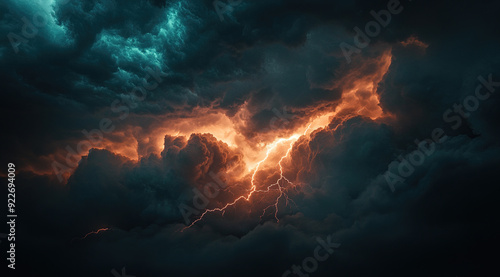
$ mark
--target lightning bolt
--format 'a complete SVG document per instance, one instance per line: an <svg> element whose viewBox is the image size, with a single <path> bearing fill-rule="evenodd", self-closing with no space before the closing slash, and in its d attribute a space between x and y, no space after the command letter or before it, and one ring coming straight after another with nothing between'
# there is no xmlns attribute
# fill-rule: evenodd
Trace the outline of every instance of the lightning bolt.
<svg viewBox="0 0 500 277"><path fill-rule="evenodd" d="M280 184L283 180L292 185L292 182L284 176L282 163L285 158L289 157L289 156L294 144L301 136L296 134L288 138L281 138L275 141L267 147L266 155L262 160L258 162L252 174L250 191L245 197L244 195L237 198L232 202L220 208L208 209L203 212L200 217L195 220L189 225L183 228L181 232L191 227L203 219L206 214L217 212L222 212L223 216L228 207L233 206L241 200L244 200L248 202L254 193L268 193L273 187L277 186L279 193L274 203L265 208L261 216L262 217L268 209L274 206L275 208L275 219L279 222L278 215L278 205L281 198L285 197L287 206L289 201L293 202L285 192L285 189ZM289 141L289 147L286 152L286 154L281 157L278 164L280 169L280 178L275 183L271 184L264 190L257 190L257 186L255 184L255 177L260 168L261 164L267 160L272 152L281 144ZM312 124L311 122L305 130L303 134L304 136L308 132Z"/></svg>
<svg viewBox="0 0 500 277"><path fill-rule="evenodd" d="M289 188L294 188L297 186L284 175L283 162L286 158L289 158L294 145L300 137L307 135L311 128L314 122L309 124L302 134L295 134L287 138L281 138L268 145L265 157L255 165L251 178L251 187L248 194L240 196L232 202L228 203L222 207L205 210L200 216L189 225L184 227L181 232L190 228L203 219L208 214L216 212L221 212L223 217L227 208L235 205L242 200L249 202L252 196L256 193L268 193L272 191L277 191L279 192L273 203L263 209L260 219L262 219L268 210L274 207L274 217L278 223L279 221L278 215L279 209L279 203L284 198L285 202L286 207L290 202L296 205L294 201L286 193ZM288 142L290 143L285 154L280 159L278 163L279 171L279 177L277 181L269 185L264 189L258 190L255 184L256 175L262 164L269 159L271 153L275 151L278 146ZM336 118L337 122L332 126L328 128L331 131L336 131L338 127L342 126L348 119L353 118L357 114L341 114L343 108L339 108L335 112L328 114L322 117ZM313 130L326 127L322 124L319 124L316 122ZM311 160L318 154L313 151ZM291 185L288 188L283 185L283 183Z"/></svg>
<svg viewBox="0 0 500 277"><path fill-rule="evenodd" d="M252 196L255 192L264 192L257 190L255 183L255 177L260 168L261 164L267 160L272 152L281 144L285 142L291 141L289 150L288 150L286 155L281 158L280 163L280 169L281 167L281 162L289 153L294 143L299 137L298 135L294 135L289 138L281 138L277 140L267 147L266 155L262 160L258 162L252 174L251 181L251 186L250 191L245 197L244 195L240 196L233 201L220 208L208 209L203 212L200 217L195 220L189 225L183 228L181 232L191 227L195 224L203 219L206 214L219 211L220 212L225 213L225 209L231 206L233 206L241 200L249 201ZM276 185L276 183L268 186L267 191L269 191L270 187ZM281 171L281 177L287 179L283 175L282 168Z"/></svg>
<svg viewBox="0 0 500 277"><path fill-rule="evenodd" d="M294 184L284 176L283 172L282 161L287 157L288 157L291 151L296 140L295 140L291 142L289 147L285 155L281 157L281 158L278 164L280 169L280 178L274 183L268 186L266 190L262 190L257 192L268 192L271 188L272 187L277 186L279 191L279 194L275 200L275 203L270 205L264 209L262 215L260 216L261 220L262 218L265 214L267 210L268 209L274 206L275 208L275 218L279 223L279 220L277 216L278 212L278 208L279 200L284 196L286 201L285 205L287 205L290 200L293 202L293 200L289 199L288 195L285 193L284 188L280 185L280 181L284 180L285 181L292 185Z"/></svg>
<svg viewBox="0 0 500 277"><path fill-rule="evenodd" d="M334 132L348 120L353 117L359 115L375 119L385 114L379 106L379 100L376 91L376 86L387 72L390 65L392 56L388 53L382 57L380 64L381 69L378 75L374 75L372 80L357 83L356 87L345 93L342 98L343 102L336 107L335 111L317 117L311 121L305 130L302 135L296 134L288 138L281 138L268 145L265 157L255 165L251 179L251 187L249 193L238 197L234 201L223 206L223 207L205 210L201 215L188 226L184 227L181 232L191 227L204 218L207 214L215 212L222 212L223 216L228 207L233 206L242 200L249 201L254 193L267 193L274 189L279 192L273 203L266 207L260 217L261 220L268 210L274 207L274 217L279 223L278 214L279 203L281 199L285 199L285 207L290 202L294 203L287 195L287 188L282 184L289 184L291 188L297 187L284 175L283 162L286 158L289 158L294 145L300 137L304 136L308 133L310 129L317 130L321 128L326 128L329 132ZM269 185L264 189L258 191L255 182L256 174L260 170L261 164L265 162L273 151L280 145L289 142L289 146L286 152L280 159L278 163L280 176L276 182ZM360 103L358 91L362 89L372 92L372 97L368 98L369 103ZM309 169L319 150L314 151L311 149L309 156L310 160ZM343 140L343 135L341 131L339 140Z"/></svg>
<svg viewBox="0 0 500 277"><path fill-rule="evenodd" d="M89 236L93 234L99 234L101 232L107 231L112 229L110 228L102 228L95 231L92 231L88 233L84 236L80 238L75 238L71 241L74 242L76 240L83 240L87 238Z"/></svg>
<svg viewBox="0 0 500 277"><path fill-rule="evenodd" d="M299 136L297 138L291 141L288 149L285 155L281 157L281 158L278 164L280 169L280 178L274 183L268 186L266 190L260 190L257 192L269 192L272 187L277 186L280 194L276 198L274 203L264 208L262 215L260 217L262 221L262 218L268 209L274 206L275 210L274 216L277 222L279 222L278 213L278 205L281 198L285 196L285 206L287 206L289 202L296 203L291 199L290 199L286 193L284 188L280 185L280 181L285 181L291 185L294 186L292 182L284 176L282 163L285 158L289 157L290 152L293 148L294 143L298 140ZM312 124L311 122L308 126L302 135L304 136L306 135Z"/></svg>

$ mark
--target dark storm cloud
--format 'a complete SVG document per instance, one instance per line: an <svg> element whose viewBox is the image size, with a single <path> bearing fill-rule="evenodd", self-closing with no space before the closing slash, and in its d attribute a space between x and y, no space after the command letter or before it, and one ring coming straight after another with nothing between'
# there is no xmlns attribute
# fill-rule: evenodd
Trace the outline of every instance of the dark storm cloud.
<svg viewBox="0 0 500 277"><path fill-rule="evenodd" d="M335 240L344 243L330 263L321 266L317 276L330 275L333 271L342 276L367 274L373 270L392 276L406 272L407 268L398 263L413 266L411 260L423 255L428 255L428 266L446 275L454 259L478 261L486 256L457 256L457 249L477 249L475 237L489 235L488 213L494 200L490 189L477 186L479 180L492 179L500 148L461 136L444 145L402 186L393 194L379 173L383 172L390 158L393 136L387 127L358 118L345 123L344 127L330 134L319 135L312 141L322 145L331 152L323 152L317 161L317 167L323 167L312 180L310 192L294 197L302 212L284 217L279 225L267 223L235 237L213 232L208 224L200 230L189 230L185 233L179 233L180 219L174 203L180 183L189 188L188 181L173 177L179 174L165 174L163 163L153 156L136 166L129 165L125 160L106 151L94 151L82 163L68 184L68 193L57 192L62 188L46 189L42 181L25 191L20 195L38 203L23 215L35 227L44 222L50 226L37 234L59 234L63 239L55 246L64 251L68 248L76 260L87 252L93 267L82 272L96 271L105 276L110 265L116 267L126 264L129 271L139 275L152 275L164 272L188 276L218 272L221 276L262 274L266 276L279 276L286 268L308 256L315 246L315 237L336 233ZM116 229L111 233L70 245L71 236L91 226L98 228L108 223ZM450 272L470 272L474 265L468 262ZM73 260L70 264L57 270L72 272L79 263ZM448 257L438 263L433 261L436 254ZM185 268L184 262L199 264L197 268ZM46 214L33 213L42 206ZM32 199L33 190L37 190L38 199ZM429 248L439 250L429 256ZM131 253L143 253L141 259ZM489 154L484 154L484 147L489 148ZM376 160L384 156L382 164ZM478 215L479 209L487 214ZM53 270L40 265L43 270ZM43 245L44 241L32 243Z"/></svg>
<svg viewBox="0 0 500 277"><path fill-rule="evenodd" d="M222 99L222 108L231 110L250 98L255 91L271 89L276 96L269 104L255 109L255 120L269 121L273 115L269 113L274 107L311 105L318 100L338 98L340 93L317 89L315 84L328 81L321 68L329 61L332 73L337 63L334 58L325 58L338 42L330 28L317 32L315 40L328 40L325 46L313 41L305 49L295 49L298 40L304 43L309 29L318 24L288 16L289 10L296 14L300 6L273 5L264 15L258 10L267 10L268 2L246 3L240 7L249 12L243 13L239 23L221 24L211 3L166 1L164 6L154 6L145 1L129 1L118 4L113 1L91 2L70 1L66 4L4 4L9 12L3 20L5 33L22 34L24 16L29 19L40 10L46 15L47 24L38 28L37 35L19 46L19 53L14 55L9 40L3 41L2 82L6 87L9 109L30 118L43 114L44 118L35 125L23 121L24 131L16 129L15 136L24 138L24 147L35 144L28 138L34 127L38 133L56 134L60 124L71 136L44 138L38 140L42 145L75 144L82 138L80 130L96 128L105 111L108 117L118 118L119 114L109 112L111 102L124 96L148 74L146 67L157 67L168 74L158 88L148 92L147 98L132 111L132 116L137 113L161 114L200 105L211 106L214 101ZM290 24L301 26L293 35L294 39L277 37ZM42 105L28 109L21 99L32 99L43 96ZM306 18L313 20L319 3L311 3ZM274 22L275 29L261 28L263 17ZM52 148L39 147L40 154L46 156L54 152ZM131 122L117 122L122 131ZM245 31L259 28L268 35ZM42 106L58 111L51 114L43 111ZM290 57L297 56L302 57L291 64ZM142 120L143 129L151 123ZM68 103L79 108L69 108Z"/></svg>
<svg viewBox="0 0 500 277"><path fill-rule="evenodd" d="M493 1L401 1L404 9L348 66L338 44L353 41L355 26L362 27L373 18L368 11L386 8L387 1L242 1L221 23L211 1L74 1L54 6L18 1L2 3L0 58L2 116L6 121L2 138L2 165L13 160L20 168L18 182L22 221L19 225L19 267L33 276L67 275L86 276L112 276L109 270L125 266L130 276L278 276L313 253L316 238L332 234L342 246L310 276L424 276L470 276L495 265L488 251L497 249L498 239L494 231L499 155L499 95L494 94L456 131L441 119L445 111L475 91L479 75L500 80L499 62L498 5ZM30 170L48 173L55 152L84 138L80 130L97 128L101 117L117 118L121 115L110 111L110 103L126 94L148 74L146 67L158 67L168 75L124 121L116 121L117 131L106 138L115 143L139 138L155 126L155 117L186 113L196 107L217 105L229 115L234 115L246 101L251 119L242 131L249 136L262 130L274 115L272 109L286 107L300 118L304 109L325 102L336 104L347 84L337 83L348 75L360 78L374 70L369 64L386 50L392 49L392 65L379 87L381 107L395 117L383 122L357 117L346 122L335 131L325 130L315 133L311 141L298 144L291 153L295 164L289 173L308 185L292 196L298 206L280 214L280 222L255 222L246 217L226 219L215 217L182 233L183 221L177 205L191 201L192 188L205 184L208 172L239 166L241 155L209 135L197 134L185 139L165 137L165 149L161 156L148 155L136 162L106 150L93 150L81 161L65 186L58 183L53 176L33 174ZM392 192L383 175L394 160L415 150L414 139L425 139L436 126L445 129L449 137L421 166ZM8 32L21 33L23 15L30 19L36 11L48 12L47 24L15 54L7 37ZM84 241L71 242L73 238L107 225L114 229ZM311 150L318 152L310 171L303 169L305 152ZM413 35L429 47L400 44Z"/></svg>

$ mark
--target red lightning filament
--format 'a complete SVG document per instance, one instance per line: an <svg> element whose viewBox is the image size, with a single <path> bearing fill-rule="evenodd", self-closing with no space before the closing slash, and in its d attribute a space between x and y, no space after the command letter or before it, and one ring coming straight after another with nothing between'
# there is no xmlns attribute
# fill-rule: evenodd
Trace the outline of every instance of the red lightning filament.
<svg viewBox="0 0 500 277"><path fill-rule="evenodd" d="M84 236L80 238L74 238L72 241L72 242L76 240L83 240L87 238L89 236L93 234L99 234L101 232L107 231L112 229L108 228L102 228L95 231L92 231L88 233Z"/></svg>

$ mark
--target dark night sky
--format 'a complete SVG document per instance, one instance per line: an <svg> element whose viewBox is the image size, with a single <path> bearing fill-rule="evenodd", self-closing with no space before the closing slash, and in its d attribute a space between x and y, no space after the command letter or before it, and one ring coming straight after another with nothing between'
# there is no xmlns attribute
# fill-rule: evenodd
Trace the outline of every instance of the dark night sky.
<svg viewBox="0 0 500 277"><path fill-rule="evenodd" d="M16 272L6 268L7 240L1 242L2 276L113 276L112 269L138 277L171 276L281 276L313 255L319 237L341 245L308 276L481 276L496 268L498 246L497 221L498 171L500 159L500 82L500 4L496 1L446 1L400 0L400 8L369 42L346 60L341 45L355 46L356 26L363 30L375 18L370 11L387 10L392 0L337 1L273 0L220 1L216 8L212 1L119 0L7 0L0 3L0 78L2 126L1 180L6 185L7 163L16 163ZM203 191L206 183L214 181L209 172L222 173L229 187L209 201L207 208L220 208L252 190L252 173L270 145L279 138L292 139L288 153L284 142L259 167L254 180L260 190L277 181L271 192L253 194L250 201L239 201L224 212L212 212L187 230L179 205L193 206L194 188ZM418 150L415 140L431 139L437 128L446 137L404 177L400 168L416 158ZM99 142L73 156L68 150L79 152L77 144L88 139L81 131L97 129L105 122L109 123ZM313 119L332 114L323 125L305 129ZM151 85L140 94L131 94L135 87ZM75 239L102 228L111 229ZM7 225L0 226L0 233L8 233Z"/></svg>

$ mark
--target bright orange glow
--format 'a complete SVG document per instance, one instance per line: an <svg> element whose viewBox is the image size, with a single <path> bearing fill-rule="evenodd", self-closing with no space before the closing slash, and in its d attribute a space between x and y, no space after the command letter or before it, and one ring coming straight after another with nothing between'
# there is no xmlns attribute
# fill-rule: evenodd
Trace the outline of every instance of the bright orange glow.
<svg viewBox="0 0 500 277"><path fill-rule="evenodd" d="M204 126L203 130L184 129L169 133L173 135L182 135L186 136L191 133L203 132L210 133L220 140L226 143L231 147L235 147L243 153L247 169L251 172L249 192L236 198L222 207L205 210L201 215L188 226L184 227L182 231L191 227L201 220L209 213L220 212L224 214L227 208L233 206L243 200L249 202L254 195L277 192L277 196L262 212L261 218L265 215L268 209L274 207L274 217L278 221L278 207L281 199L285 199L285 205L292 201L287 194L287 189L295 187L294 183L286 177L284 173L283 162L289 158L295 144L300 138L310 139L311 134L317 130L327 128L333 118L339 121L337 125L331 128L335 129L347 120L356 116L368 117L373 120L383 117L384 113L379 104L379 97L377 93L377 86L389 69L391 62L391 54L387 51L377 62L378 70L373 74L359 79L349 80L350 84L346 85L340 102L333 111L316 114L310 117L306 123L295 127L295 131L285 137L276 137L273 141L266 143L261 141L257 146L249 146L250 141L242 139L236 130L235 125L229 118L225 119L222 114L218 120L211 121L222 123ZM257 184L257 174L265 169L276 168L279 178L274 182L264 186Z"/></svg>
<svg viewBox="0 0 500 277"><path fill-rule="evenodd" d="M377 58L370 59L356 68L350 68L337 80L332 81L330 91L342 91L340 99L317 103L313 106L305 107L295 110L297 117L291 120L289 125L252 131L252 113L247 102L241 105L238 111L228 115L227 111L216 107L197 107L187 112L185 111L153 118L156 123L152 128L146 130L136 126L110 134L98 148L106 149L135 161L154 153L158 155L164 150L166 137L187 139L193 134L210 134L217 140L224 143L241 157L242 166L230 174L231 183L243 185L238 188L228 188L229 193L235 196L231 200L221 202L218 207L206 210L188 226L181 230L189 228L202 220L207 214L221 212L223 216L228 207L236 207L239 202L246 202L255 205L250 201L258 196L258 203L264 206L260 219L264 217L268 211L274 207L274 218L279 222L278 213L281 204L284 200L285 207L293 201L289 196L291 189L297 190L302 184L297 172L304 168L294 168L293 159L294 151L301 147L301 151L309 158L298 166L311 169L311 165L317 153L309 148L308 144L320 131L333 132L346 121L357 116L378 120L392 116L383 111L379 104L378 84L382 81L390 67L392 57L390 49ZM87 234L80 239L84 239L91 235L110 230L108 227ZM242 192L242 186L249 186Z"/></svg>

